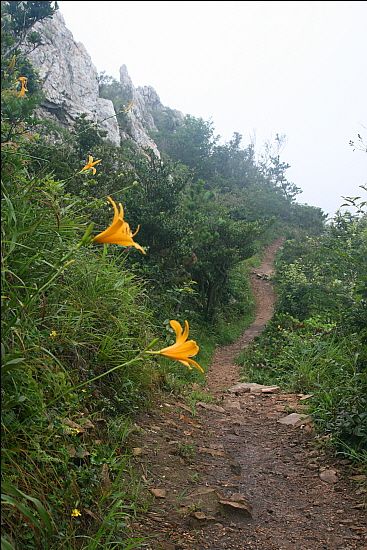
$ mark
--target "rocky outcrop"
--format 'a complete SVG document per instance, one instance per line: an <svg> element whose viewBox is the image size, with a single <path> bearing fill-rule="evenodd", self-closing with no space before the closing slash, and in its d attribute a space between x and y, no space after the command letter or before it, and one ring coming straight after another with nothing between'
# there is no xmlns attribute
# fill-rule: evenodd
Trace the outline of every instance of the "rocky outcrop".
<svg viewBox="0 0 367 550"><path fill-rule="evenodd" d="M143 98L138 89L135 88L128 73L126 65L122 65L120 68L120 80L123 96L127 99L126 103L134 100L133 106L126 114L126 131L121 131L121 139L131 139L141 147L143 148L150 147L159 157L159 152L155 143L146 132L152 130L157 130L152 116L148 111Z"/></svg>
<svg viewBox="0 0 367 550"><path fill-rule="evenodd" d="M83 113L87 114L87 119L100 123L100 129L108 132L106 138L116 146L120 145L120 135L113 105L111 101L99 97L98 72L83 44L74 41L72 33L66 28L63 16L58 10L53 17L35 25L35 30L41 30L43 43L32 52L29 56L34 67L39 69L42 82L42 88L46 95L46 99L41 105L40 117L56 121L70 129L73 125L75 119Z"/></svg>
<svg viewBox="0 0 367 550"><path fill-rule="evenodd" d="M33 51L29 56L34 67L39 69L46 100L42 103L38 113L40 117L53 120L67 128L71 129L77 117L83 113L87 113L87 119L100 124L99 129L107 131L106 139L118 147L124 139L132 141L142 148L150 147L159 157L159 152L155 143L147 132L157 130L154 115L158 113L161 119L167 116L176 125L182 123L184 116L181 112L163 106L157 93L151 86L147 86L135 88L128 73L126 65L120 67L120 80L122 93L127 105L134 99L133 107L125 114L124 129L119 128L112 101L99 97L98 73L84 45L75 41L71 32L66 28L64 18L58 10L52 18L36 24L35 29L42 33L42 44Z"/></svg>
<svg viewBox="0 0 367 550"><path fill-rule="evenodd" d="M154 115L156 116L159 114L170 118L172 122L175 126L182 124L185 115L180 111L175 109L171 109L167 107L162 104L158 95L154 88L150 86L145 86L143 87L138 87L137 92L141 97L145 107L145 112L153 118L153 122L154 128L153 127L150 129L156 129L156 123Z"/></svg>
<svg viewBox="0 0 367 550"><path fill-rule="evenodd" d="M126 113L127 123L127 129L125 133L121 132L122 139L131 139L142 147L150 147L159 157L159 152L155 143L149 136L147 132L152 131L157 131L158 129L155 122L154 113L168 114L178 124L182 123L184 116L180 111L169 109L162 104L156 91L151 86L147 86L135 88L128 73L126 65L120 66L120 82L123 96L126 98L126 103L135 100L132 109Z"/></svg>

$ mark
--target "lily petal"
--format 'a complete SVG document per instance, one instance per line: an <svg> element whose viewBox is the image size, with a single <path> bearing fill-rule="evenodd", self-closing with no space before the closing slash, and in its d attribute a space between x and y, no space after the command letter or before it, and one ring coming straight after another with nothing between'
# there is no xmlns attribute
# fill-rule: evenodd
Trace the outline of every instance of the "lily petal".
<svg viewBox="0 0 367 550"><path fill-rule="evenodd" d="M190 358L199 352L199 347L194 340L187 340L189 332L189 325L186 320L184 330L177 321L171 319L170 323L171 327L176 331L176 342L172 345L155 352L150 350L146 353L156 353L180 362L190 369L192 369L192 365L202 372L204 372L198 363Z"/></svg>
<svg viewBox="0 0 367 550"><path fill-rule="evenodd" d="M129 224L123 220L124 211L121 202L118 209L115 202L109 197L107 197L114 209L114 216L111 225L104 231L93 238L94 242L117 244L127 247L132 246L138 249L145 254L145 250L131 238L137 233L137 231L133 234L130 229Z"/></svg>
<svg viewBox="0 0 367 550"><path fill-rule="evenodd" d="M185 328L183 332L181 325L176 321L171 319L170 323L171 327L175 330L176 334L176 343L175 345L185 341L187 339L189 332L189 326L187 321L185 321Z"/></svg>
<svg viewBox="0 0 367 550"><path fill-rule="evenodd" d="M93 157L90 155L88 155L88 163L82 168L81 172L91 169L92 169L93 176L96 172L96 168L95 170L94 165L102 161L102 159L96 160L98 161L93 161Z"/></svg>

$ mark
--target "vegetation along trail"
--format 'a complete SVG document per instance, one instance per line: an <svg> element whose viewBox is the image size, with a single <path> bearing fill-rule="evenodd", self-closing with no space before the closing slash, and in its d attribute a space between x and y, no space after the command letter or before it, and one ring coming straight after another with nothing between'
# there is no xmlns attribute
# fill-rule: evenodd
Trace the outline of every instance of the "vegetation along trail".
<svg viewBox="0 0 367 550"><path fill-rule="evenodd" d="M287 550L366 550L367 475L367 201L362 197L343 197L343 206L331 219L321 208L296 201L302 190L286 176L290 166L281 155L287 138L284 134L265 140L260 150L252 141L246 145L235 127L231 140L221 140L212 121L163 105L153 87L135 87L124 64L119 80L95 69L91 59L66 26L56 1L2 1L2 159L2 345L1 349L2 511L1 550ZM344 135L344 144L360 154L367 151L365 137ZM248 277L247 270L257 248L264 252L262 264Z"/></svg>
<svg viewBox="0 0 367 550"><path fill-rule="evenodd" d="M358 486L359 471L349 468L347 460L338 460L316 444L311 418L302 415L307 396L283 393L281 388L238 383L239 375L234 358L262 329L271 316L275 297L270 279L276 250L283 244L283 239L277 239L266 249L261 267L252 274L252 283L257 302L257 312L255 320L234 344L222 347L216 351L207 379L208 392L190 402L182 396L171 396L151 410L136 417L136 429L131 440L135 457L135 468L146 484L146 498L153 501L153 506L130 525L132 535L148 537L143 547L150 550L210 549L267 550L367 550L366 517L362 491Z"/></svg>

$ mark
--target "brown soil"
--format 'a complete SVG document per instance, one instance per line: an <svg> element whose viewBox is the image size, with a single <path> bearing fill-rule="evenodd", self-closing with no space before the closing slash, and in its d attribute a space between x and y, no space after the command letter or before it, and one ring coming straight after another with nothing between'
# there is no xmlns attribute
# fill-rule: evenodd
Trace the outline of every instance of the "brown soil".
<svg viewBox="0 0 367 550"><path fill-rule="evenodd" d="M338 460L316 443L316 435L310 418L300 419L297 423L285 424L278 422L292 413L302 413L306 405L301 395L287 394L275 389L266 393L256 386L249 389L229 390L241 377L233 359L261 330L272 314L274 295L270 279L275 253L284 240L278 239L266 250L261 268L252 274L252 283L257 302L257 314L254 323L247 328L236 343L217 349L207 377L207 398L190 406L184 396L166 396L148 412L136 417L136 429L131 437L135 475L145 484L143 501L149 504L148 511L140 513L129 529L133 537L148 537L141 547L147 550L351 550L367 550L366 507L366 493L365 476L344 460Z"/></svg>

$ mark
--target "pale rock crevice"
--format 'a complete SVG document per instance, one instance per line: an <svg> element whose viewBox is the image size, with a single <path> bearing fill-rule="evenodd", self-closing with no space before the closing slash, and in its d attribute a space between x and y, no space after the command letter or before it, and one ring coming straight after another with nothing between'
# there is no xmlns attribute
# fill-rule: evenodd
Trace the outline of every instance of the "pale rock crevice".
<svg viewBox="0 0 367 550"><path fill-rule="evenodd" d="M159 96L153 87L149 86L139 87L135 88L129 75L126 65L122 65L119 70L122 93L128 103L134 99L133 107L126 113L127 121L127 139L131 138L139 145L143 148L150 148L159 158L160 154L154 140L148 135L149 131L157 131L157 129L152 112L170 113L170 117L174 119L176 125L182 124L184 118L184 114L177 110L173 110L169 109L162 104ZM121 131L122 140L125 137Z"/></svg>

